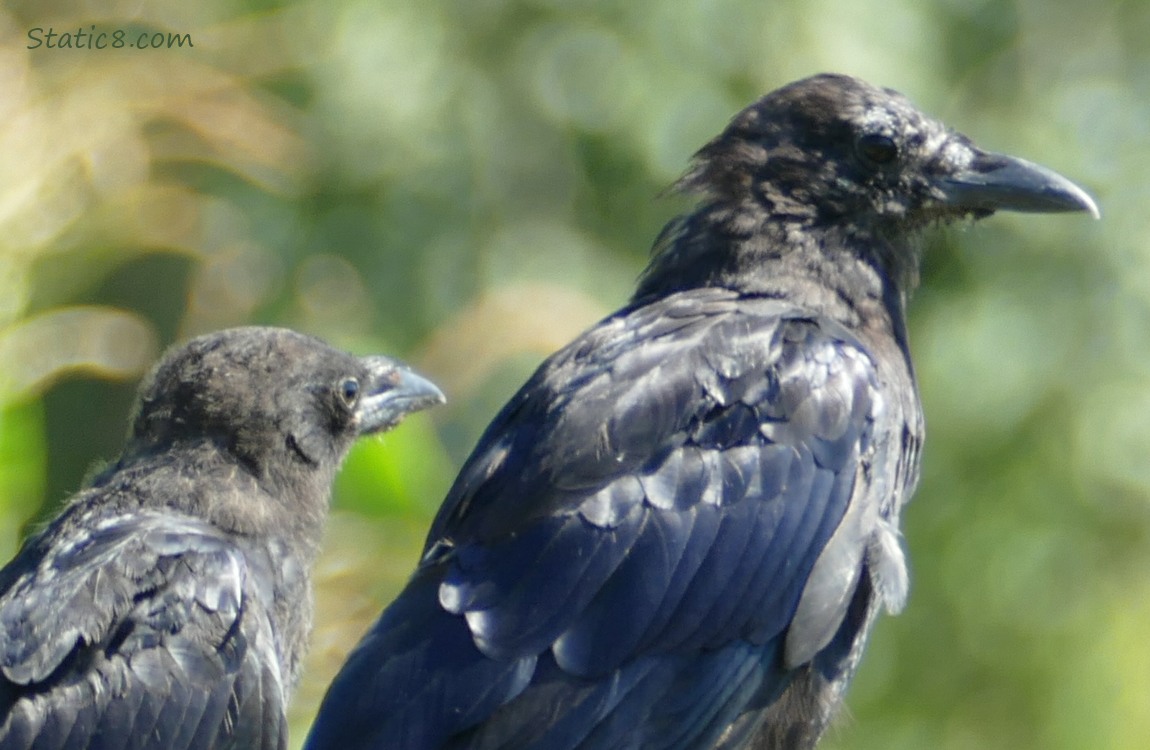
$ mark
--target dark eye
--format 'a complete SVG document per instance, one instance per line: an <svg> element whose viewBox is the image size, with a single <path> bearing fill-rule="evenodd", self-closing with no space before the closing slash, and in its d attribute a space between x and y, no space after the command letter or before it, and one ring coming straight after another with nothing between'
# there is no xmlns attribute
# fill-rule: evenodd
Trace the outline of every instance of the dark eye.
<svg viewBox="0 0 1150 750"><path fill-rule="evenodd" d="M340 395L346 405L350 407L355 405L359 395L360 389L360 385L357 379L353 378L348 378L339 383L338 390Z"/></svg>
<svg viewBox="0 0 1150 750"><path fill-rule="evenodd" d="M898 147L891 137L879 134L864 134L858 140L856 146L858 154L866 161L875 165L885 165L894 161L898 155Z"/></svg>

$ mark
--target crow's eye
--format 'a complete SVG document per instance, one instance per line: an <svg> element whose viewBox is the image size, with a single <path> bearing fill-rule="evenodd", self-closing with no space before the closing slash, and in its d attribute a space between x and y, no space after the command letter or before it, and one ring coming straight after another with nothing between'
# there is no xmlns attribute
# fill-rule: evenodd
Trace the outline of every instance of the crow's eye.
<svg viewBox="0 0 1150 750"><path fill-rule="evenodd" d="M866 161L874 165L885 165L895 161L898 155L898 148L895 142L891 137L879 134L864 134L857 140L856 149L859 155Z"/></svg>
<svg viewBox="0 0 1150 750"><path fill-rule="evenodd" d="M354 406L358 399L360 391L360 385L358 380L354 378L347 378L340 383L338 387L339 393L345 404L349 407Z"/></svg>

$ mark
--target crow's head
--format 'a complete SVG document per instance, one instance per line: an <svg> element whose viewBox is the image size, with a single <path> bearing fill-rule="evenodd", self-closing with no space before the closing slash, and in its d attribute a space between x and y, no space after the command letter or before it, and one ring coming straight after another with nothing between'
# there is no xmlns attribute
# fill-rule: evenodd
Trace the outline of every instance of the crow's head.
<svg viewBox="0 0 1150 750"><path fill-rule="evenodd" d="M198 337L168 353L143 384L130 433L127 455L153 453L187 443L211 443L239 459L257 475L313 469L325 474L335 471L356 437L393 428L406 414L444 401L440 390L396 360L381 356L359 357L332 348L320 340L285 329L248 327L231 329Z"/></svg>
<svg viewBox="0 0 1150 750"><path fill-rule="evenodd" d="M918 111L903 95L845 75L823 74L800 80L768 94L735 116L725 130L695 154L692 167L675 186L680 191L701 195L705 202L695 211L672 220L657 241L653 261L644 273L634 299L643 299L687 288L717 286L777 295L782 293L773 277L807 265L811 277L821 273L810 270L828 259L841 270L851 267L844 254L876 268L904 295L918 283L919 230L930 223L968 216L979 218L1000 210L1041 212L1086 211L1097 217L1098 209L1086 192L1054 172L1024 160L978 149L969 139ZM848 290L856 282L835 282Z"/></svg>
<svg viewBox="0 0 1150 750"><path fill-rule="evenodd" d="M773 216L791 218L809 226L824 223L889 223L912 229L937 219L988 215L996 210L1043 212L1086 211L1098 216L1095 204L1080 188L1054 172L1018 158L982 151L967 138L917 110L902 94L844 75L822 74L793 83L768 94L738 114L719 136L697 153L694 167L680 183L685 189L701 191L721 200L751 199L760 202Z"/></svg>

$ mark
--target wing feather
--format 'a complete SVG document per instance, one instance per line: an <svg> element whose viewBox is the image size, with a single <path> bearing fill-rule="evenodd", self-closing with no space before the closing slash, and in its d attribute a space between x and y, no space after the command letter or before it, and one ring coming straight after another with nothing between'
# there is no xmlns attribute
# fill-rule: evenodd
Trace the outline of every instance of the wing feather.
<svg viewBox="0 0 1150 750"><path fill-rule="evenodd" d="M228 739L237 725L246 725L244 747L279 748L284 742L284 696L270 626L258 603L249 596L251 571L242 552L212 527L190 518L156 511L139 511L90 522L68 512L23 550L10 567L17 571L0 597L0 693L5 704L0 729L0 746L7 748L102 747L100 737L128 739L127 747L176 750Z"/></svg>
<svg viewBox="0 0 1150 750"><path fill-rule="evenodd" d="M417 637L401 646L433 673L448 674L477 659L531 666L498 707L459 721L463 696L407 703L393 721L411 727L434 726L453 748L709 747L745 711L760 708L784 691L793 671L808 663L845 628L861 571L867 562L881 563L884 597L896 602L906 586L901 556L893 554L887 514L909 487L872 485L865 477L880 464L882 474L904 458L875 434L899 434L906 415L887 413L881 380L866 347L841 327L795 310L778 300L741 298L724 290L702 289L676 294L610 318L546 362L493 422L463 469L431 529L417 590L439 577L440 628L464 618L474 651L437 659L434 641ZM332 686L309 747L351 746L332 696L354 693L357 676L377 665L373 683L395 692L418 688L389 666L398 657L381 646L399 622L388 613L416 609L415 593L404 593L384 615Z"/></svg>

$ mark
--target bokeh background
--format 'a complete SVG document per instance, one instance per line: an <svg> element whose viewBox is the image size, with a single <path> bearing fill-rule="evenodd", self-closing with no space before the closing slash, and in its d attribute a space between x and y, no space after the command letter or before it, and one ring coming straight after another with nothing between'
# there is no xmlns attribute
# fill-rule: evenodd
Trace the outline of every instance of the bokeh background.
<svg viewBox="0 0 1150 750"><path fill-rule="evenodd" d="M23 534L119 450L132 393L144 368L171 342L218 327L255 322L296 327L362 353L387 352L409 359L443 386L451 403L357 449L340 478L318 585L319 618L307 677L297 693L292 724L298 746L330 673L413 567L431 515L484 424L542 358L625 300L661 224L685 206L660 195L697 148L758 94L813 72L837 69L897 88L985 146L1038 160L1077 180L1098 198L1104 219L1007 215L930 234L922 286L912 305L912 337L929 424L923 483L904 519L913 568L913 596L903 616L882 620L828 748L843 750L1123 749L1150 748L1150 73L1150 2L1058 0L684 0L679 2L562 0L200 0L7 0L0 4L0 554L10 558ZM152 49L28 49L49 30L189 35L192 46Z"/></svg>

